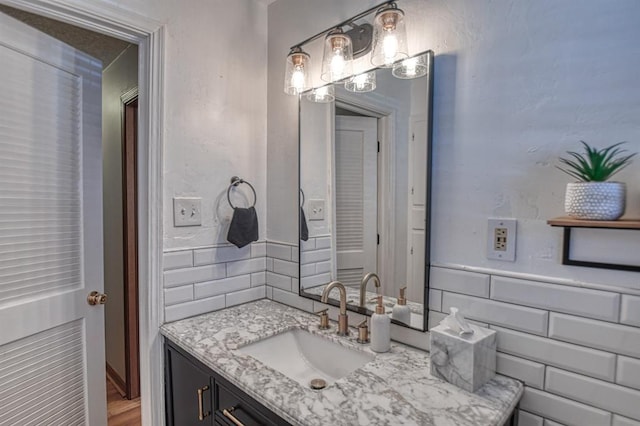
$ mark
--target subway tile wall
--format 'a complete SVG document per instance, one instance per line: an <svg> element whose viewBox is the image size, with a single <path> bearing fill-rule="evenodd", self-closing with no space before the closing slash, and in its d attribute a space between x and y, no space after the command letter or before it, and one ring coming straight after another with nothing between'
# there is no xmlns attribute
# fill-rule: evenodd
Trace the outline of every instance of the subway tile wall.
<svg viewBox="0 0 640 426"><path fill-rule="evenodd" d="M437 324L453 305L458 307L473 323L494 329L498 332L498 372L525 382L525 391L520 407L520 425L556 426L573 425L640 426L640 295L571 286L535 279L522 279L442 267L431 267L430 326ZM165 321L172 321L267 297L311 313L327 306L298 296L298 245L270 241L254 243L242 250L230 245L166 252L164 256ZM322 251L329 249L319 237L303 243L301 265L303 277L313 276L305 273L305 265L313 265L315 276L324 274ZM402 329L410 334L410 344L424 348L428 337L423 333ZM337 310L331 307L330 314L334 318Z"/></svg>
<svg viewBox="0 0 640 426"><path fill-rule="evenodd" d="M264 298L266 297L267 242L256 242L239 249L231 244L202 248L164 252L163 257L164 279L165 321L169 322Z"/></svg>
<svg viewBox="0 0 640 426"><path fill-rule="evenodd" d="M528 280L440 267L431 267L430 326L436 325L451 306L458 307L469 319L494 329L498 334L498 372L525 382L525 393L520 406L520 425L555 426L559 425L594 426L640 426L640 295L585 288L534 280Z"/></svg>

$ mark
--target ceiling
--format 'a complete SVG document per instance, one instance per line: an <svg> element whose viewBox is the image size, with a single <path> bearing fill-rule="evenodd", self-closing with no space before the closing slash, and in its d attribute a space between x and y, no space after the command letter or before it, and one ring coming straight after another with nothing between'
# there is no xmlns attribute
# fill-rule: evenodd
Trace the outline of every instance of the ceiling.
<svg viewBox="0 0 640 426"><path fill-rule="evenodd" d="M57 39L102 61L103 69L113 62L130 44L124 41L77 27L48 18L33 14L6 6L0 4L0 12L7 14Z"/></svg>

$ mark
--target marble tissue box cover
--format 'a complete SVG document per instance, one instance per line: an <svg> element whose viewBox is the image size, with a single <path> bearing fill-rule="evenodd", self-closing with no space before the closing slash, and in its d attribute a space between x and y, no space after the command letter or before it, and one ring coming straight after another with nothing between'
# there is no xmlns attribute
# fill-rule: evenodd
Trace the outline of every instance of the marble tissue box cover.
<svg viewBox="0 0 640 426"><path fill-rule="evenodd" d="M474 333L461 336L443 325L439 325L430 330L430 352L431 366L430 371L432 376L439 378L470 392L474 392L495 376L496 364L496 331L479 327L471 324Z"/></svg>

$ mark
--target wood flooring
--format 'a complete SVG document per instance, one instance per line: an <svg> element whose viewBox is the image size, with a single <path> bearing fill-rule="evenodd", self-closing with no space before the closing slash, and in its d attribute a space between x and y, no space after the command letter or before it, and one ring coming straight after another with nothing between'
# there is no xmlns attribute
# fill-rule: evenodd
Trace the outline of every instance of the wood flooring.
<svg viewBox="0 0 640 426"><path fill-rule="evenodd" d="M141 425L141 420L140 397L133 400L128 400L122 397L110 381L107 379L107 392L108 426L137 426Z"/></svg>

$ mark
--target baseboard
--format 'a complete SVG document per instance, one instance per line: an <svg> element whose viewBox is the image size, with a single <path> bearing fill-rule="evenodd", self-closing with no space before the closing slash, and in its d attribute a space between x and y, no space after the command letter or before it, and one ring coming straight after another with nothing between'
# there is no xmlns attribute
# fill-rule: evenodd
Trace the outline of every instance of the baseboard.
<svg viewBox="0 0 640 426"><path fill-rule="evenodd" d="M106 362L106 377L113 385L123 398L126 398L126 386L125 382L115 370Z"/></svg>

